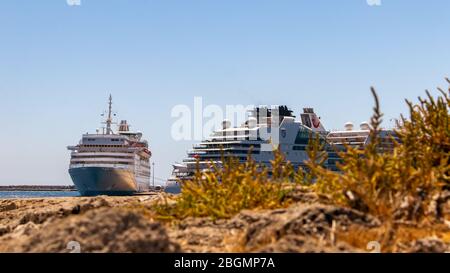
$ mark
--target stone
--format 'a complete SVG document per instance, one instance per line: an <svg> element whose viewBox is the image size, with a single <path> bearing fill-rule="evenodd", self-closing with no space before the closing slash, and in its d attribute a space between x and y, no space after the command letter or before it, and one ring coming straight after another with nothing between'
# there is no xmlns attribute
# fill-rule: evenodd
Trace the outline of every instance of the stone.
<svg viewBox="0 0 450 273"><path fill-rule="evenodd" d="M9 240L1 244L0 249L3 252L15 252L38 253L47 252L54 253L69 252L71 249L69 244L74 242L79 245L81 252L107 252L122 253L129 252L136 253L143 252L147 253L158 252L180 252L178 244L170 242L165 229L161 223L150 221L140 214L128 210L117 208L102 208L93 210L81 215L77 215L64 219L57 219L48 224L43 228L33 232L28 236L23 236L19 239L15 240Z"/></svg>
<svg viewBox="0 0 450 273"><path fill-rule="evenodd" d="M305 205L293 206L282 213L275 211L269 212L265 215L260 216L258 220L249 224L245 236L246 240L246 244L250 249L257 248L261 245L274 243L286 236L294 235L317 239L318 240L324 238L332 243L333 239L333 234L337 227L342 229L351 225L358 225L370 228L380 226L379 220L357 211L351 209L334 206L319 204L313 205Z"/></svg>
<svg viewBox="0 0 450 273"><path fill-rule="evenodd" d="M446 243L440 239L431 237L427 238L421 239L415 241L408 245L403 247L404 249L400 251L402 252L411 253L445 253L450 251L450 245Z"/></svg>

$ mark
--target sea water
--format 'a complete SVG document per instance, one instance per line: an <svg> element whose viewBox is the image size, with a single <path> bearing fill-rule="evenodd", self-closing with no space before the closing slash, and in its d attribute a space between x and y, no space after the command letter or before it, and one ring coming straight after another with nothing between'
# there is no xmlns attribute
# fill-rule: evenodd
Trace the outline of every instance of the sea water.
<svg viewBox="0 0 450 273"><path fill-rule="evenodd" d="M73 197L80 196L79 192L75 191L0 191L0 199L22 198L36 198L55 197Z"/></svg>

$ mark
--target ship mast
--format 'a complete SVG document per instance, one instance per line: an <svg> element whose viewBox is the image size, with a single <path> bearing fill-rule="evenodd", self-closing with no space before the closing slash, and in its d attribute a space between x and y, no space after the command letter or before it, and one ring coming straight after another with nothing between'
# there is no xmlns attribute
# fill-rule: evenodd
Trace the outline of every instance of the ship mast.
<svg viewBox="0 0 450 273"><path fill-rule="evenodd" d="M108 117L106 121L107 128L106 129L106 134L108 134L108 135L112 133L111 127L112 121L112 96L110 93L109 100L109 104Z"/></svg>

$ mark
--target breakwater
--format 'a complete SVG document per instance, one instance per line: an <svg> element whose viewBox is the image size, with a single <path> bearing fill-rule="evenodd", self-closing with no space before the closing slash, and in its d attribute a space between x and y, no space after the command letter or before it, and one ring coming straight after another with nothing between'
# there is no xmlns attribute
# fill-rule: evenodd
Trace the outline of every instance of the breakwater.
<svg viewBox="0 0 450 273"><path fill-rule="evenodd" d="M0 186L0 191L76 191L76 190L75 186L71 185L11 185L9 186Z"/></svg>

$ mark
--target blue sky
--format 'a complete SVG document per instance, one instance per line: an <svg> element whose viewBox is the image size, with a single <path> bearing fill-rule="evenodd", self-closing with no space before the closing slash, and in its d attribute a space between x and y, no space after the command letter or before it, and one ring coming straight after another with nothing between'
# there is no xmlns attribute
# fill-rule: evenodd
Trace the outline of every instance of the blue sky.
<svg viewBox="0 0 450 273"><path fill-rule="evenodd" d="M174 119L170 117L171 108L178 104L193 105L193 96L202 96L206 104L287 104L298 113L303 106L315 107L327 128L341 128L346 121L360 122L369 118L373 102L368 88L373 85L378 90L387 122L406 110L403 98L414 99L426 89L445 85L444 77L450 76L450 16L450 2L446 0L382 0L382 6L369 6L365 0L135 0L81 0L81 6L68 6L65 0L1 0L0 5L0 118L1 125L0 184L71 184L67 171L70 156L65 146L78 143L82 133L96 131L109 94L113 94L118 118L128 119L135 129L141 130L149 140L153 151L157 177L169 177L172 162L181 160L193 142L175 142L169 133Z"/></svg>

